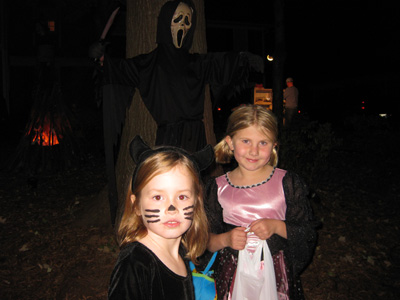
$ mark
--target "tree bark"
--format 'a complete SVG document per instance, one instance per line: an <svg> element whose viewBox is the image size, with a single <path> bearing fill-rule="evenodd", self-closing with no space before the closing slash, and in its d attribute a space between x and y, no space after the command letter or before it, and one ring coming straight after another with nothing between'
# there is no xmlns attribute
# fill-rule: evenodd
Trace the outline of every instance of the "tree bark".
<svg viewBox="0 0 400 300"><path fill-rule="evenodd" d="M274 0L274 18L275 46L273 66L273 111L277 117L278 121L279 128L283 127L283 91L284 87L283 83L284 77L284 68L286 57L285 39L284 18L284 1L280 0Z"/></svg>

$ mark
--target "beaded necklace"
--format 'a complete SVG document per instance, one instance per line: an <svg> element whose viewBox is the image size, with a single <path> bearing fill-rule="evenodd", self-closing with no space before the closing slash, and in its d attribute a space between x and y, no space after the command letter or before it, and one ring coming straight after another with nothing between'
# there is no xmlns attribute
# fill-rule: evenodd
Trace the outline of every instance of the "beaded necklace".
<svg viewBox="0 0 400 300"><path fill-rule="evenodd" d="M229 172L225 174L225 177L229 185L230 185L235 188L242 189L244 189L256 187L266 183L271 179L275 171L276 167L277 166L275 166L272 171L268 178L261 182L256 184L243 186L233 185L229 179L228 174Z"/></svg>

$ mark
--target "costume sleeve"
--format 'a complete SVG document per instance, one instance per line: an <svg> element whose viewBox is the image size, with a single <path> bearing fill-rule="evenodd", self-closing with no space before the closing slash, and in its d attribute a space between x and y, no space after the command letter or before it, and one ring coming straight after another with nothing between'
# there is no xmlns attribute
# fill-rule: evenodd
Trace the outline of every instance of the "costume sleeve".
<svg viewBox="0 0 400 300"><path fill-rule="evenodd" d="M117 58L113 58L105 54L103 69L104 67L104 84L117 84L127 86L134 88L134 87L138 86L139 82L139 71L135 63L135 58L125 59Z"/></svg>
<svg viewBox="0 0 400 300"><path fill-rule="evenodd" d="M210 178L206 183L204 204L206 213L210 226L211 233L220 234L225 232L222 212L222 208L218 201L218 186L214 178Z"/></svg>
<svg viewBox="0 0 400 300"><path fill-rule="evenodd" d="M104 62L103 70L104 74L103 83L103 107L104 127L106 142L112 145L116 145L125 120L126 111L132 100L135 88L139 81L138 71L132 59L127 60L123 59L113 59L107 56L106 55Z"/></svg>
<svg viewBox="0 0 400 300"><path fill-rule="evenodd" d="M286 220L288 251L287 255L292 263L295 274L300 274L310 262L314 253L317 237L316 227L318 224L315 219L312 210L308 197L308 188L298 175L288 172L283 179L283 187L287 205Z"/></svg>
<svg viewBox="0 0 400 300"><path fill-rule="evenodd" d="M129 255L121 259L119 259L112 273L108 294L108 300L129 300L133 299L138 300L144 300L151 299L150 291L152 290L153 277L151 274L152 267L148 265L148 260L140 260ZM146 266L144 262L147 262Z"/></svg>
<svg viewBox="0 0 400 300"><path fill-rule="evenodd" d="M210 84L211 89L215 102L219 102L223 97L229 98L246 88L251 67L249 60L246 56L238 52L219 52L215 53L211 53L205 54L202 58L202 66L204 71L206 82Z"/></svg>
<svg viewBox="0 0 400 300"><path fill-rule="evenodd" d="M115 161L117 150L117 143L125 121L126 111L129 107L134 94L135 88L139 81L138 71L132 60L116 59L110 58L106 54L103 69L103 86L102 90L103 100L103 119L104 141L107 174L109 187L109 198L112 222L114 225L118 205L117 188L115 173Z"/></svg>

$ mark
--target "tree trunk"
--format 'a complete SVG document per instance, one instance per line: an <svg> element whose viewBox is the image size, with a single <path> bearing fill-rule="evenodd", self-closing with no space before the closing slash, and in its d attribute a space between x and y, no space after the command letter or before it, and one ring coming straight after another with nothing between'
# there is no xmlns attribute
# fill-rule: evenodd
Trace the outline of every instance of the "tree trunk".
<svg viewBox="0 0 400 300"><path fill-rule="evenodd" d="M283 92L284 68L286 56L285 42L284 19L284 1L280 0L274 0L274 18L275 46L273 66L273 111L277 117L278 121L279 128L281 128L283 124Z"/></svg>
<svg viewBox="0 0 400 300"><path fill-rule="evenodd" d="M129 154L129 144L135 135L141 135L145 142L150 146L154 146L157 126L144 104L141 98L138 90L136 90L132 103L127 113L126 119L121 138L120 148L117 161L116 170L118 197L119 202L115 225L116 230L122 216L124 203L131 184L131 177L134 169L134 165ZM127 57L132 57L141 54L149 52L156 48L157 17L163 4L168 1L138 0L127 0L126 32L127 40ZM204 5L203 0L195 0L193 1L197 11L197 22L195 34L191 52L196 53L205 53L207 48L206 40L205 27ZM213 128L212 109L209 89L207 86L206 90L204 120L206 132L207 142L215 146L215 136Z"/></svg>

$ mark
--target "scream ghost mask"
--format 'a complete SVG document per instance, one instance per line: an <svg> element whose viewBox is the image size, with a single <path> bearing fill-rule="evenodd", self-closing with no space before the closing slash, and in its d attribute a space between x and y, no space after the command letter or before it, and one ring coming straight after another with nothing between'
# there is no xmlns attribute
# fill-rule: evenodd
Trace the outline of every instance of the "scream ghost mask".
<svg viewBox="0 0 400 300"><path fill-rule="evenodd" d="M192 25L192 9L185 3L181 2L176 9L171 21L171 32L174 46L178 49L182 47L183 42L188 32Z"/></svg>
<svg viewBox="0 0 400 300"><path fill-rule="evenodd" d="M128 59L113 59L106 56L104 62L102 79L103 87L104 136L107 165L107 173L109 178L110 208L114 225L118 203L115 173L115 160L118 141L125 121L126 111L130 106L136 89L138 89L144 104L157 124L156 145L168 145L182 148L192 153L201 149L207 144L203 120L204 112L205 86L210 83L216 101L224 99L228 91L240 92L248 81L248 73L253 68L250 60L244 53L213 53L201 54L189 52L193 42L196 25L196 9L192 0L174 0L165 2L158 15L156 43L157 47L149 53L141 54ZM177 36L175 40L180 48L175 47L173 36ZM263 66L263 61L260 57Z"/></svg>

